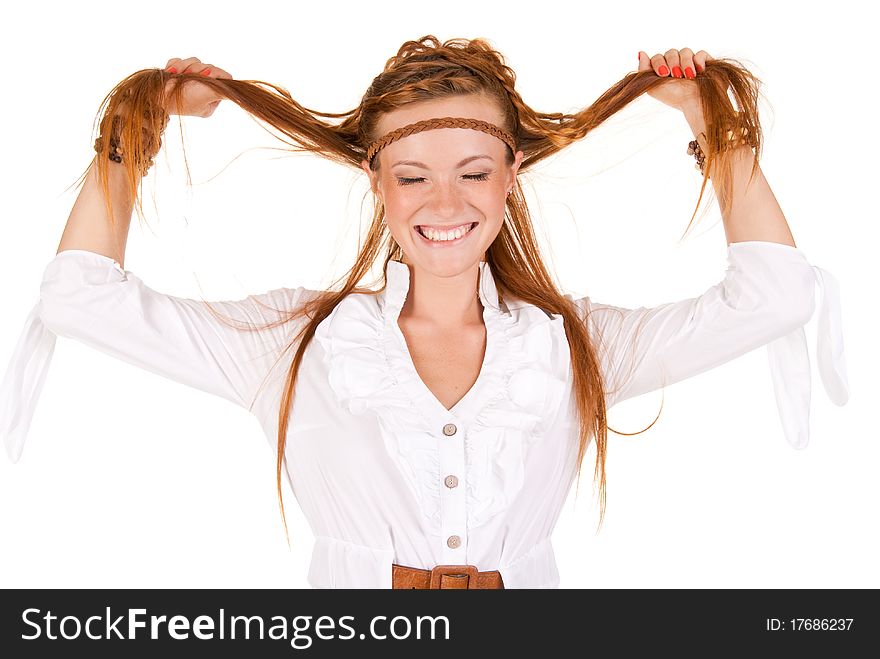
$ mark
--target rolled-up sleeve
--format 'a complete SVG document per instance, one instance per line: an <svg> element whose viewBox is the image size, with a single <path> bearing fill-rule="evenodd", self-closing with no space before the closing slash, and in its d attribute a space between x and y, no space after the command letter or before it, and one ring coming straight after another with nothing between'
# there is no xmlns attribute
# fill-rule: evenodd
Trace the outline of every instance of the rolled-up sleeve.
<svg viewBox="0 0 880 659"><path fill-rule="evenodd" d="M818 333L819 364L823 383L831 400L840 406L846 402L848 394L837 282L829 272L810 265L802 250L785 244L762 241L745 241L728 245L728 266L723 280L697 297L657 306L632 309L592 302L589 297L576 300L586 317L596 342L605 381L607 406L644 394L704 372L766 344L774 390L786 440L797 449L807 445L810 396L810 366L803 327L816 312L815 291L818 284L822 295Z"/></svg>
<svg viewBox="0 0 880 659"><path fill-rule="evenodd" d="M111 258L85 250L63 250L45 268L39 300L28 315L0 388L0 429L10 460L18 460L53 354L56 336L73 338L110 355L167 378L223 398L251 411L263 381L291 338L291 324L278 322L302 300L305 288L282 288L236 301L208 302L171 296L153 290ZM278 323L275 327L259 329L267 323Z"/></svg>

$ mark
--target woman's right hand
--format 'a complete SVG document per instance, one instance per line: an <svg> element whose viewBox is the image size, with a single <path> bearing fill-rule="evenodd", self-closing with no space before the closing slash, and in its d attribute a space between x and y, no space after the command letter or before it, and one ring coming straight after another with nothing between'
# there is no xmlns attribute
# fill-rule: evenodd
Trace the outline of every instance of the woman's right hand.
<svg viewBox="0 0 880 659"><path fill-rule="evenodd" d="M170 114L205 117L210 117L223 98L213 89L194 80L187 82L181 89L181 97L180 106L175 106L171 93L180 78L175 75L168 80L165 90L166 100L166 111ZM202 63L198 58L192 57L184 59L176 58L169 59L164 70L173 74L196 73L214 78L233 79L229 73L211 64Z"/></svg>

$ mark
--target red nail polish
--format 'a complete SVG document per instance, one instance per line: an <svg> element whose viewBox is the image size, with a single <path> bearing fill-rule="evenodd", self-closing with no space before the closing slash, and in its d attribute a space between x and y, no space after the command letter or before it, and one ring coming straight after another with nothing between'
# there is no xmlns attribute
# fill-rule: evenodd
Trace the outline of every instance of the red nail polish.
<svg viewBox="0 0 880 659"><path fill-rule="evenodd" d="M682 71L681 70L679 66L674 66L672 72L673 70L673 76L677 78L679 78L683 77Z"/></svg>
<svg viewBox="0 0 880 659"><path fill-rule="evenodd" d="M177 72L177 71L176 67L169 67L169 68L165 70L170 73L176 74Z"/></svg>
<svg viewBox="0 0 880 659"><path fill-rule="evenodd" d="M695 74L692 68L690 67L686 67L685 72L686 77L690 79L694 79L695 78Z"/></svg>
<svg viewBox="0 0 880 659"><path fill-rule="evenodd" d="M664 65L658 69L658 74L661 76L667 76L669 72L668 68Z"/></svg>
<svg viewBox="0 0 880 659"><path fill-rule="evenodd" d="M201 75L205 75L206 76L210 74L211 70L212 69L206 69L201 72Z"/></svg>
<svg viewBox="0 0 880 659"><path fill-rule="evenodd" d="M697 68L697 72L703 72L705 68L698 64L695 64L696 68Z"/></svg>

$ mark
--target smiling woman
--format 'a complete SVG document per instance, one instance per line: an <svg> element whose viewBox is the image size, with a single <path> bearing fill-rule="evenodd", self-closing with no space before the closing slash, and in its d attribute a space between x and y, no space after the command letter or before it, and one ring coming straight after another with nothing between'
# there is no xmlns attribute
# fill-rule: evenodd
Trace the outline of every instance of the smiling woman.
<svg viewBox="0 0 880 659"><path fill-rule="evenodd" d="M413 103L383 114L375 128L377 134L394 136L382 141L378 152L370 152L360 165L370 179L371 188L384 208L384 218L392 237L403 253L402 262L412 267L412 289L401 315L402 319L414 317L434 326L438 333L473 320L480 312L475 295L477 266L499 234L504 220L507 197L515 182L524 152L510 149L515 140L508 133L506 141L497 138L499 127L505 125L504 112L495 97L478 92ZM464 126L454 127L454 117L470 118ZM394 132L408 126L417 126L423 130L408 129L405 134ZM474 129L475 121L480 122L480 129Z"/></svg>
<svg viewBox="0 0 880 659"><path fill-rule="evenodd" d="M102 128L112 132L86 175L82 193L68 222L67 240L45 270L39 301L31 313L3 384L3 438L13 461L20 453L58 335L70 337L153 372L224 398L256 415L275 452L276 481L282 516L281 478L287 478L316 536L308 580L315 587L439 588L553 588L560 584L550 535L590 445L595 446L601 525L604 515L608 409L617 403L689 378L767 344L776 382L787 381L794 396L777 393L790 441L805 445L803 388L809 386L802 327L813 315L815 282L834 280L791 245L755 239L729 243L725 277L698 297L649 308L626 309L559 291L543 259L519 179L523 171L580 139L643 94L666 82L650 69L628 74L588 107L574 114L538 113L523 101L503 57L484 39L440 41L429 35L403 44L350 112L331 114L308 110L275 84L147 69L124 79L110 94ZM375 199L372 221L352 267L327 290L285 288L235 301L212 303L163 295L121 266L134 195L167 118L166 108L180 108L186 89L197 80L201 89L232 101L289 137L298 147L366 173ZM701 92L707 166L728 199L743 192L749 163L743 151L715 138L732 127L748 126L756 159L762 139L754 102L757 80L736 62L714 59L692 81ZM822 381L838 401L846 401L846 383L839 337L835 294L822 302ZM377 290L361 286L375 264L385 277ZM102 251L81 239L97 226ZM732 115L727 90L732 89L742 111Z"/></svg>

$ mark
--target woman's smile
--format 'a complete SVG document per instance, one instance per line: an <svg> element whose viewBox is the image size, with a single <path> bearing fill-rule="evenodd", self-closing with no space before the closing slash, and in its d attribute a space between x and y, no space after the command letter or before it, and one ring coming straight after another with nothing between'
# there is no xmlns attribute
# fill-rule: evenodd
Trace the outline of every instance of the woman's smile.
<svg viewBox="0 0 880 659"><path fill-rule="evenodd" d="M442 230L422 225L416 225L413 230L417 234L419 242L435 247L448 247L462 243L469 236L473 233L479 223L476 222L462 224Z"/></svg>

